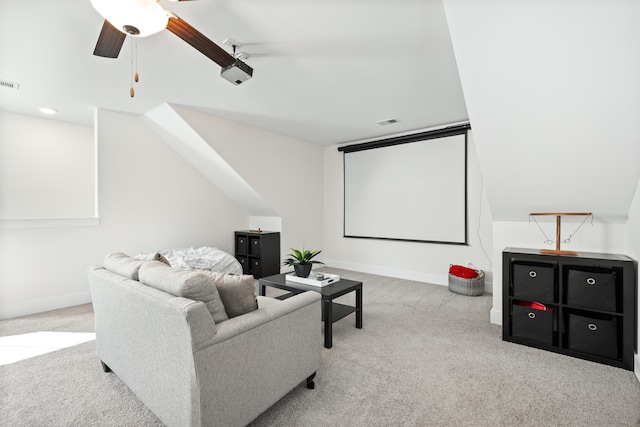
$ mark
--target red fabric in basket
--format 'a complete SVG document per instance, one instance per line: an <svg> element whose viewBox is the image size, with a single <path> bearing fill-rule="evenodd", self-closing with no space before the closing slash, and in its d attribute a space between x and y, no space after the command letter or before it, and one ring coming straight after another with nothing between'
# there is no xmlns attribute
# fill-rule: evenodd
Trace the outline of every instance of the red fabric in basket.
<svg viewBox="0 0 640 427"><path fill-rule="evenodd" d="M546 311L552 311L552 307L548 307L545 305L537 302L521 301L517 303L519 304L518 305L530 308L537 310Z"/></svg>
<svg viewBox="0 0 640 427"><path fill-rule="evenodd" d="M479 273L474 269L463 266L457 265L451 265L448 272L454 276L468 279L472 279L478 277Z"/></svg>

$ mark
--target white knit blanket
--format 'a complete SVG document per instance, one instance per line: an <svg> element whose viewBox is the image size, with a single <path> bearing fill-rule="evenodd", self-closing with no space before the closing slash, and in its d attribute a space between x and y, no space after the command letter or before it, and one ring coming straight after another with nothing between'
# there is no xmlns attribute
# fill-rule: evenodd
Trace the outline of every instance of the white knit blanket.
<svg viewBox="0 0 640 427"><path fill-rule="evenodd" d="M204 246L196 249L192 247L186 248L170 249L159 251L169 262L171 267L189 269L206 269L218 272L242 275L243 273L241 264L230 254L217 248Z"/></svg>

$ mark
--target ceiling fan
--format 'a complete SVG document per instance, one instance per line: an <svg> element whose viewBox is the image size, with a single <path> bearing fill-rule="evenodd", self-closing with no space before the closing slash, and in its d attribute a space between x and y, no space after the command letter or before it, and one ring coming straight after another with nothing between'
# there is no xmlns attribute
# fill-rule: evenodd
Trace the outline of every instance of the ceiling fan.
<svg viewBox="0 0 640 427"><path fill-rule="evenodd" d="M171 12L166 10L155 0L91 0L92 5L105 19L93 55L109 58L117 58L127 35L135 37L144 37L157 33L165 28L183 40L213 61L222 67L221 76L237 86L252 77L253 69L245 63L227 52L185 21Z"/></svg>

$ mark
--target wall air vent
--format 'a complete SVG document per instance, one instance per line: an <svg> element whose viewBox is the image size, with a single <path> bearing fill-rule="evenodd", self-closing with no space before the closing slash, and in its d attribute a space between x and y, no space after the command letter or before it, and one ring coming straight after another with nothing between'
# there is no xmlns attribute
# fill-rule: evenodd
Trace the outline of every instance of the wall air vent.
<svg viewBox="0 0 640 427"><path fill-rule="evenodd" d="M19 83L12 82L2 79L0 79L0 87L2 87L10 89L19 89Z"/></svg>
<svg viewBox="0 0 640 427"><path fill-rule="evenodd" d="M380 120L376 122L377 124L381 125L385 125L394 124L398 122L399 121L395 118L390 118L388 119Z"/></svg>

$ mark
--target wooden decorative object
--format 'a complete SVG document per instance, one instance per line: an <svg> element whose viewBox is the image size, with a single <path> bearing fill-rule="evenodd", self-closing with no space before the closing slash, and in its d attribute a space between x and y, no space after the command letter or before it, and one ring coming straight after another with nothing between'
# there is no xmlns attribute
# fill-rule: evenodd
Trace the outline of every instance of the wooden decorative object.
<svg viewBox="0 0 640 427"><path fill-rule="evenodd" d="M530 213L529 216L556 216L556 238L555 240L556 246L555 250L547 249L542 249L538 252L545 254L570 255L577 257L578 253L574 251L561 250L561 216L583 216L587 217L593 214L590 212L583 212L581 213Z"/></svg>

